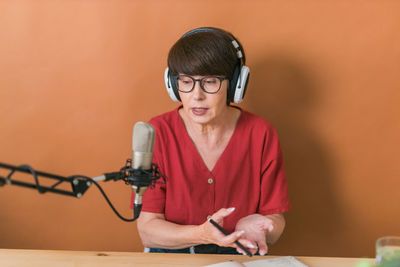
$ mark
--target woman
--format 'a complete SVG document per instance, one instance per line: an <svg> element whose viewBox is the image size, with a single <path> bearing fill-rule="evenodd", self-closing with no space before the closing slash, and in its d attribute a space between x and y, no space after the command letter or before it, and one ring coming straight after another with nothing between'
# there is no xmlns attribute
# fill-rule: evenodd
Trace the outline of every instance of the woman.
<svg viewBox="0 0 400 267"><path fill-rule="evenodd" d="M177 109L154 118L149 122L156 128L156 138L153 162L157 163L167 179L146 192L144 196L142 212L138 220L138 230L144 246L151 248L149 252L218 253L235 254L244 252L233 243L238 240L252 253L267 254L268 244L272 244L280 237L285 225L283 213L290 209L289 201L281 151L275 130L267 121L230 104L232 102L240 102L243 98L249 73L245 63L244 51L239 42L229 33L223 30L214 28L198 28L187 33L176 42L169 52L168 65L165 76L167 89L172 99L183 103ZM207 219L211 218L232 234L226 236L220 233Z"/></svg>

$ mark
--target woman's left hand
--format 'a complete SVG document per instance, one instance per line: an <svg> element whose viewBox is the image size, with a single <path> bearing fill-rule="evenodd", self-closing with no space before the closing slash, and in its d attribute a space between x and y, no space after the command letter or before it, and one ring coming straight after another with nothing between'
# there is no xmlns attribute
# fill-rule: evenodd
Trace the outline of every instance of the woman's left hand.
<svg viewBox="0 0 400 267"><path fill-rule="evenodd" d="M274 231L274 221L267 217L259 214L254 214L244 217L237 222L235 231L245 231L244 235L241 237L256 243L259 249L259 254L264 255L268 252L268 248L267 244L266 237L268 233Z"/></svg>

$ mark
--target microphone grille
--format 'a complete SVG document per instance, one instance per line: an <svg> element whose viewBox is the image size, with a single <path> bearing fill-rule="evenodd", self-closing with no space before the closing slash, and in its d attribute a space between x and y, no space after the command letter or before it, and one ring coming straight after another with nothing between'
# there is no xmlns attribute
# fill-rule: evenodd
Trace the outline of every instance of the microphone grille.
<svg viewBox="0 0 400 267"><path fill-rule="evenodd" d="M155 140L155 131L154 127L150 124L145 122L137 122L134 126L133 130L133 134L132 147L134 152L139 152L152 153L153 151L154 144Z"/></svg>

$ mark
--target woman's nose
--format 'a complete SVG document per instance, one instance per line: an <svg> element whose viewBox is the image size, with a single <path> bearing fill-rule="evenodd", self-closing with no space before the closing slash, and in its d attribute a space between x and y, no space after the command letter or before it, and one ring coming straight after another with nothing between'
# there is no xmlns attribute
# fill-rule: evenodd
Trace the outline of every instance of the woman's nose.
<svg viewBox="0 0 400 267"><path fill-rule="evenodd" d="M193 91L193 95L195 99L203 99L205 95L205 93L201 87L200 82L201 81L196 81L194 87Z"/></svg>

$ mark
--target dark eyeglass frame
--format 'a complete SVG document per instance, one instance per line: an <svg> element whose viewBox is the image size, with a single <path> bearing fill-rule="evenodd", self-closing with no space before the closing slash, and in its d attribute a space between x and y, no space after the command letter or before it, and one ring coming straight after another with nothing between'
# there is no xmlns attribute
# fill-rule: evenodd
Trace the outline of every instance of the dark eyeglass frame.
<svg viewBox="0 0 400 267"><path fill-rule="evenodd" d="M200 87L204 92L205 92L209 94L214 94L218 93L224 80L229 80L229 78L227 78L216 76L206 76L200 79L196 79L191 76L182 74L180 75L174 75L173 78L176 84L176 87L178 90L179 91L183 93L189 93L193 91L197 81L198 83L199 81ZM203 80L209 78L217 78L220 82L218 90L214 92L208 92L203 86ZM189 78L193 81L193 85L191 90L187 91L183 91L179 89L178 83L179 76L180 77L184 77Z"/></svg>

